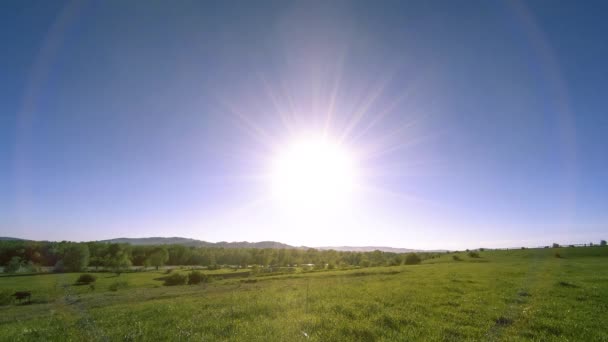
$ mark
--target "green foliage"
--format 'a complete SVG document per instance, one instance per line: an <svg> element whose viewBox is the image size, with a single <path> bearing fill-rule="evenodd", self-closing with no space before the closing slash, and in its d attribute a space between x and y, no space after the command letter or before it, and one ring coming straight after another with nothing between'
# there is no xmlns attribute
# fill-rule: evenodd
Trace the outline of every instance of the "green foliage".
<svg viewBox="0 0 608 342"><path fill-rule="evenodd" d="M83 243L71 243L65 248L63 258L63 264L66 272L79 272L85 270L88 265L89 261L90 254L89 249L87 244Z"/></svg>
<svg viewBox="0 0 608 342"><path fill-rule="evenodd" d="M189 278L185 275L182 275L178 273L172 273L172 274L164 278L164 285L167 286L171 286L182 285L186 284L187 278Z"/></svg>
<svg viewBox="0 0 608 342"><path fill-rule="evenodd" d="M125 289L129 287L129 283L126 281L122 280L120 281L116 281L109 285L108 289L111 291L117 291L120 289Z"/></svg>
<svg viewBox="0 0 608 342"><path fill-rule="evenodd" d="M158 269L165 265L179 266L194 265L207 266L209 270L216 270L222 267L247 267L252 265L280 267L307 264L315 265L316 270L328 269L334 266L341 268L383 266L400 264L407 254L392 253L379 251L367 252L356 252L308 249L277 249L186 247L179 245L133 246L126 244L93 242L83 243L61 242L0 241L0 265L7 265L12 257L19 257L26 265L57 266L57 271L85 270L86 253L77 251L80 247L89 249L88 266L119 273L126 271L131 266L154 266Z"/></svg>
<svg viewBox="0 0 608 342"><path fill-rule="evenodd" d="M158 270L159 267L164 265L165 263L169 258L169 254L167 250L163 247L159 247L152 251L152 252L148 258L150 265L154 266Z"/></svg>
<svg viewBox="0 0 608 342"><path fill-rule="evenodd" d="M81 274L78 278L75 284L84 285L90 284L96 281L96 277L94 275L90 274Z"/></svg>
<svg viewBox="0 0 608 342"><path fill-rule="evenodd" d="M132 264L129 253L129 248L127 245L117 244L112 244L108 246L107 254L103 260L103 265L115 273L119 275L123 272L129 269Z"/></svg>
<svg viewBox="0 0 608 342"><path fill-rule="evenodd" d="M14 291L10 289L0 289L0 305L7 305L12 303L14 298L13 295Z"/></svg>
<svg viewBox="0 0 608 342"><path fill-rule="evenodd" d="M191 285L197 284L204 283L208 282L208 277L206 274L202 273L199 271L192 271L188 276L188 284Z"/></svg>
<svg viewBox="0 0 608 342"><path fill-rule="evenodd" d="M389 266L397 266L402 264L402 258L400 256L396 256L389 261Z"/></svg>
<svg viewBox="0 0 608 342"><path fill-rule="evenodd" d="M603 246L601 247L607 246L607 241L605 240L601 240L600 245L601 246Z"/></svg>
<svg viewBox="0 0 608 342"><path fill-rule="evenodd" d="M452 258L454 261L462 261L462 259L457 255L453 255Z"/></svg>
<svg viewBox="0 0 608 342"><path fill-rule="evenodd" d="M23 262L20 257L16 256L14 256L7 265L4 270L5 273L15 273L19 272L19 271L23 265Z"/></svg>
<svg viewBox="0 0 608 342"><path fill-rule="evenodd" d="M479 253L474 251L470 251L469 253L468 251L468 256L472 258L480 258L480 257Z"/></svg>
<svg viewBox="0 0 608 342"><path fill-rule="evenodd" d="M553 243L552 246L552 248L558 248L561 246L557 243Z"/></svg>
<svg viewBox="0 0 608 342"><path fill-rule="evenodd" d="M407 265L411 265L420 264L422 260L421 259L416 253L411 253L407 255L405 259L405 264Z"/></svg>

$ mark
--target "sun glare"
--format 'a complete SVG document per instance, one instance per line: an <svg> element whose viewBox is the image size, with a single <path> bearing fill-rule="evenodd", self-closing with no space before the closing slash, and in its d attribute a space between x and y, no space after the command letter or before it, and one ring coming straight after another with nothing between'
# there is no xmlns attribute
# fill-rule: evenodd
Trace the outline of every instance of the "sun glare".
<svg viewBox="0 0 608 342"><path fill-rule="evenodd" d="M343 204L353 195L356 183L356 163L350 152L343 146L322 138L300 140L288 145L275 156L271 176L273 197L282 203L296 209L312 207L316 208L331 209Z"/></svg>

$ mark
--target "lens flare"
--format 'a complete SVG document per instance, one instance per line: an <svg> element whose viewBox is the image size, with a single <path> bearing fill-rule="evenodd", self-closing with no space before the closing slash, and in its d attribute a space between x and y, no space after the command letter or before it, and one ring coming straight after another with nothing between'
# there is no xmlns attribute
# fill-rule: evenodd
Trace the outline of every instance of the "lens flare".
<svg viewBox="0 0 608 342"><path fill-rule="evenodd" d="M331 209L343 204L352 196L356 183L357 169L355 160L350 152L343 146L322 138L320 139L306 139L298 140L288 145L277 154L273 162L271 176L273 197L282 203L294 208L322 208Z"/></svg>

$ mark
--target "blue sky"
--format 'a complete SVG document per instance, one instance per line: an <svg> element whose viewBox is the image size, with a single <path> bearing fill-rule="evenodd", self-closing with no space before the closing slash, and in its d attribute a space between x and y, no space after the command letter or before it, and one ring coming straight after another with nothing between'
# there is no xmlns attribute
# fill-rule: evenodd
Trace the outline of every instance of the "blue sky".
<svg viewBox="0 0 608 342"><path fill-rule="evenodd" d="M606 2L505 1L261 2L230 1L126 2L7 1L0 4L0 203L0 235L49 240L93 240L117 237L182 236L212 241L275 240L296 245L381 245L416 248L454 248L526 246L597 241L608 236L608 86ZM294 134L322 132L345 144L357 156L363 186L350 204L322 214L285 209L266 199L269 185L264 176L277 148L289 143Z"/></svg>

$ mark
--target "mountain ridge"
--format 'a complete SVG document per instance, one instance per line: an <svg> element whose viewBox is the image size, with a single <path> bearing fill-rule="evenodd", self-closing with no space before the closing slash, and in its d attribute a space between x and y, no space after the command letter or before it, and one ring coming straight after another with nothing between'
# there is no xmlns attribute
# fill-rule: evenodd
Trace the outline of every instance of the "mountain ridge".
<svg viewBox="0 0 608 342"><path fill-rule="evenodd" d="M189 247L205 247L228 248L257 248L262 249L266 248L277 249L305 249L312 248L320 250L353 251L351 252L369 252L377 250L384 252L398 253L425 252L425 250L416 249L381 246L326 246L318 247L294 246L279 242L273 241L262 241L256 242L240 241L226 242L228 241L210 242L196 239L180 237L147 237L133 238L122 237L113 239L97 240L94 242L111 243L125 243L133 245L181 245ZM32 240L10 237L0 237L0 241L34 241Z"/></svg>

